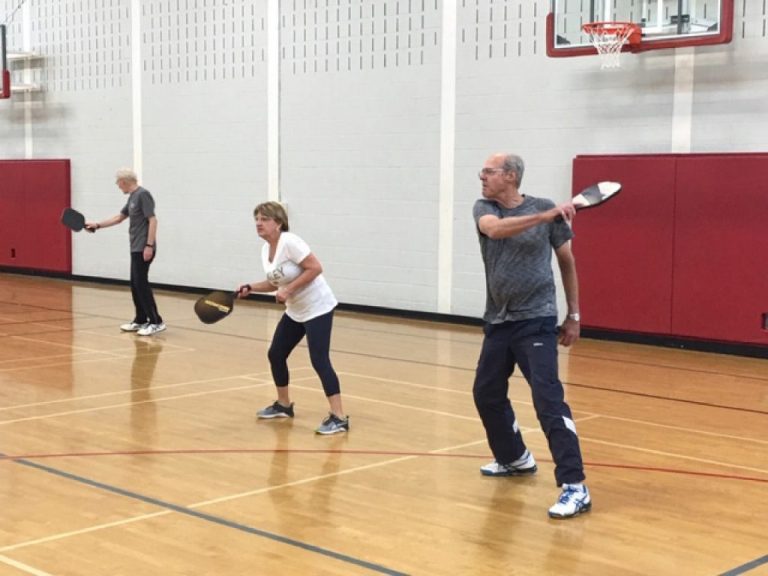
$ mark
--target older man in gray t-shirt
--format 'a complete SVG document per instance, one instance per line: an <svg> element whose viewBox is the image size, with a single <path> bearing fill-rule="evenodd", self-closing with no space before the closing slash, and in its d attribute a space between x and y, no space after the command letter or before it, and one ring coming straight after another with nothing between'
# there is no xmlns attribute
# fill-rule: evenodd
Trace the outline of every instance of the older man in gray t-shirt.
<svg viewBox="0 0 768 576"><path fill-rule="evenodd" d="M479 234L481 250L486 272L487 301L484 321L494 324L512 320L525 320L538 317L557 316L555 287L551 265L552 251L559 248L573 236L571 229L565 221L529 228L516 236L494 240L483 234ZM524 196L522 201L517 207L507 208L492 200L480 199L474 205L474 217L476 222L488 214L500 219L533 215L543 213L556 207L552 201Z"/></svg>
<svg viewBox="0 0 768 576"><path fill-rule="evenodd" d="M571 203L556 206L552 201L522 195L519 190L524 170L523 160L515 155L497 154L489 157L480 173L483 198L476 202L473 210L485 268L487 295L483 344L472 393L495 460L480 468L484 476L516 476L533 474L538 470L533 456L526 447L508 396L509 380L517 364L530 385L535 409L555 463L555 478L562 491L558 501L548 510L552 518L569 518L591 509L591 496L583 482L585 478L578 438L570 409L564 400L564 391L558 376L557 344L570 345L579 337L578 286L575 265L569 242L573 235L568 223L576 213ZM560 269L568 307L566 319L558 332L555 287L551 264L553 251Z"/></svg>
<svg viewBox="0 0 768 576"><path fill-rule="evenodd" d="M159 313L148 278L149 268L156 254L157 219L155 213L155 202L149 191L138 185L136 173L130 169L120 169L116 175L116 185L129 198L119 214L100 222L86 222L86 229L91 232L118 224L129 218L129 238L131 257L130 283L135 310L134 320L120 325L121 331L134 332L141 336L151 336L165 330L166 326Z"/></svg>

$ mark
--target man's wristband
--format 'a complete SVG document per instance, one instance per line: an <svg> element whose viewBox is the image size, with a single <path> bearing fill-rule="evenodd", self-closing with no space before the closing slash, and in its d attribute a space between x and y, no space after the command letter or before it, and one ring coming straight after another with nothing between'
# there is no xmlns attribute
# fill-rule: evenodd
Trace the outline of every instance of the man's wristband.
<svg viewBox="0 0 768 576"><path fill-rule="evenodd" d="M580 314L578 313L572 313L567 315L567 318L576 322L580 322Z"/></svg>
<svg viewBox="0 0 768 576"><path fill-rule="evenodd" d="M154 244L150 244L148 243L147 242L146 247L154 248Z"/></svg>

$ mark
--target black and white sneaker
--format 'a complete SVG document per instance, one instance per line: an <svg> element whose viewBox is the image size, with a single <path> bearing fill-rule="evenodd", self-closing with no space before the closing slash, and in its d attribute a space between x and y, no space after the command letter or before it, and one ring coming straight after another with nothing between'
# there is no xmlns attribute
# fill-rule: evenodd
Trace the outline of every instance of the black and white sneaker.
<svg viewBox="0 0 768 576"><path fill-rule="evenodd" d="M151 336L167 329L167 327L165 323L154 324L150 323L150 324L145 325L137 331L137 335L142 336Z"/></svg>
<svg viewBox="0 0 768 576"><path fill-rule="evenodd" d="M537 470L537 465L530 451L526 450L524 454L518 459L511 463L507 464L501 464L494 460L494 461L480 468L482 474L486 476L514 476L533 475Z"/></svg>
<svg viewBox="0 0 768 576"><path fill-rule="evenodd" d="M591 508L591 499L588 488L583 484L563 484L561 494L556 504L551 507L548 512L551 518L561 519L573 517L583 513L588 512Z"/></svg>

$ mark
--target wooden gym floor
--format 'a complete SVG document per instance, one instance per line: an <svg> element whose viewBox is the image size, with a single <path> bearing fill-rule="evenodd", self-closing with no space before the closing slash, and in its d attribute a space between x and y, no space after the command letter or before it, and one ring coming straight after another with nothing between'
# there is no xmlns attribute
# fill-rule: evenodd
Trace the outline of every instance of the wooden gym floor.
<svg viewBox="0 0 768 576"><path fill-rule="evenodd" d="M191 312L195 296L158 291L158 303L170 329L150 339L118 332L118 324L131 319L130 289L5 274L0 283L0 575L207 575L284 574L317 575L400 574L427 575L767 575L768 559L768 361L583 339L572 350L561 350L561 375L579 430L594 506L590 513L571 520L550 520L545 513L557 496L549 453L532 409L526 382L515 375L509 393L541 470L530 478L484 478L477 470L490 456L470 394L481 335L479 328L337 312L331 357L340 376L351 429L348 435L321 438L312 432L328 408L303 344L291 358L293 394L297 412L295 420L256 421L255 411L275 400L265 352L281 309L271 304L243 301L222 323L206 326Z"/></svg>

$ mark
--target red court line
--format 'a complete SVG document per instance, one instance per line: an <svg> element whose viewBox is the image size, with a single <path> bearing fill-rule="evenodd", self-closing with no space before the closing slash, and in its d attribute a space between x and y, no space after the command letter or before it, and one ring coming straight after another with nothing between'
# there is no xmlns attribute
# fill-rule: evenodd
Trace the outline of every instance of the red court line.
<svg viewBox="0 0 768 576"><path fill-rule="evenodd" d="M488 455L452 453L417 452L377 450L301 449L180 449L90 452L50 453L11 455L0 455L0 460L23 460L58 458L151 455L222 454L337 454L367 455L376 456L380 455L401 457L405 456L424 457L453 458L488 459ZM768 484L768 476L764 478L730 474L636 465L594 462L584 462L585 467L619 469L693 476L763 483ZM537 460L548 462L553 461L537 458Z"/></svg>

